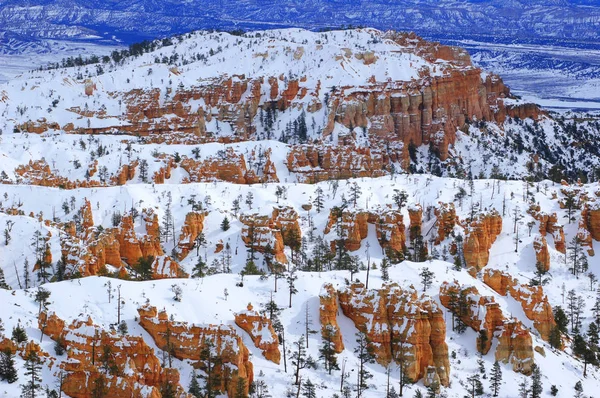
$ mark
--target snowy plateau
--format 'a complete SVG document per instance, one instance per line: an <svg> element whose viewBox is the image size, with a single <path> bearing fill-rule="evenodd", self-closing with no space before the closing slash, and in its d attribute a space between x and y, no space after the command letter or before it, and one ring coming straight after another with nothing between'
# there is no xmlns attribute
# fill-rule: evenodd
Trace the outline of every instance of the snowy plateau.
<svg viewBox="0 0 600 398"><path fill-rule="evenodd" d="M600 388L598 365L600 214L600 116L591 110L554 112L513 95L500 76L474 66L466 50L420 39L414 34L365 28L316 32L295 28L236 33L199 31L118 49L97 59L73 57L51 67L23 73L0 85L0 315L0 373L0 396L96 398L289 397L521 397L596 397Z"/></svg>

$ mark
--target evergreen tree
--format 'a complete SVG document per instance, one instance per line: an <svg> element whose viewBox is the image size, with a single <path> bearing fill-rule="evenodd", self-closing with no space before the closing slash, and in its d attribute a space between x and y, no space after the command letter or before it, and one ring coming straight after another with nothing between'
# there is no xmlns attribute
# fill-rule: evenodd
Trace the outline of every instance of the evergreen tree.
<svg viewBox="0 0 600 398"><path fill-rule="evenodd" d="M569 321L564 311L561 306L556 306L553 311L554 315L554 317L558 331L564 334L568 334L568 327Z"/></svg>
<svg viewBox="0 0 600 398"><path fill-rule="evenodd" d="M336 337L337 332L332 325L328 324L323 327L322 334L322 344L319 350L319 359L322 359L326 369L330 375L334 369L339 371L339 366L337 362L337 354L335 351L335 347L333 343L333 338Z"/></svg>
<svg viewBox="0 0 600 398"><path fill-rule="evenodd" d="M106 377L102 374L100 374L93 382L93 387L91 392L92 398L107 398L108 390L107 382Z"/></svg>
<svg viewBox="0 0 600 398"><path fill-rule="evenodd" d="M205 337L200 353L200 360L202 364L201 368L205 373L199 376L204 380L204 397L209 398L215 398L220 392L221 379L219 370L222 364L222 360L220 356L216 354L216 350L215 343L211 340Z"/></svg>
<svg viewBox="0 0 600 398"><path fill-rule="evenodd" d="M380 267L381 267L381 279L386 282L389 281L389 270L390 266L389 261L387 257L384 257L382 260Z"/></svg>
<svg viewBox="0 0 600 398"><path fill-rule="evenodd" d="M415 393L414 398L423 398L422 392L419 390L418 389Z"/></svg>
<svg viewBox="0 0 600 398"><path fill-rule="evenodd" d="M502 379L502 372L501 367L498 361L495 361L491 371L490 378L490 387L493 393L493 397L497 397L500 390Z"/></svg>
<svg viewBox="0 0 600 398"><path fill-rule="evenodd" d="M426 291L431 284L434 276L434 273L431 271L426 267L424 267L419 274L421 278L421 282L423 285L423 290Z"/></svg>
<svg viewBox="0 0 600 398"><path fill-rule="evenodd" d="M200 385L197 379L197 376L194 371L191 379L190 384L188 388L188 393L195 397L196 398L200 398L202 397L202 393Z"/></svg>
<svg viewBox="0 0 600 398"><path fill-rule="evenodd" d="M524 378L522 382L519 384L519 388L518 392L519 394L519 398L528 398L530 392L527 379Z"/></svg>
<svg viewBox="0 0 600 398"><path fill-rule="evenodd" d="M203 256L198 256L197 262L192 270L192 277L196 278L200 277L201 278L205 276L206 274L206 265L202 257Z"/></svg>
<svg viewBox="0 0 600 398"><path fill-rule="evenodd" d="M317 212L318 213L322 212L321 211L324 207L324 193L321 187L318 187L315 192L315 198L313 201L313 203Z"/></svg>
<svg viewBox="0 0 600 398"><path fill-rule="evenodd" d="M39 317L41 313L42 309L42 307L47 308L45 307L49 304L47 301L51 294L51 292L47 290L42 287L38 287L38 290L36 291L35 298L35 302L39 303L38 316Z"/></svg>
<svg viewBox="0 0 600 398"><path fill-rule="evenodd" d="M295 380L294 384L299 386L300 380L300 370L307 368L316 368L316 363L312 357L307 354L305 346L305 336L301 335L299 339L293 343L294 347L295 347L291 357L291 362L294 368L294 372Z"/></svg>
<svg viewBox="0 0 600 398"><path fill-rule="evenodd" d="M558 387L557 389L556 385L552 385L550 390L550 394L553 396L557 396L558 391Z"/></svg>
<svg viewBox="0 0 600 398"><path fill-rule="evenodd" d="M26 382L27 383L21 386L21 398L31 398L40 397L43 392L43 388L41 384L42 381L41 376L41 362L36 351L31 350L27 356L25 364L25 368L26 370L24 374Z"/></svg>
<svg viewBox="0 0 600 398"><path fill-rule="evenodd" d="M473 374L467 378L467 390L470 395L471 398L475 398L476 396L480 396L484 394L483 386L481 382L479 374Z"/></svg>
<svg viewBox="0 0 600 398"><path fill-rule="evenodd" d="M558 349L562 349L562 335L558 327L559 326L556 326L552 327L551 332L549 338L549 344L550 344L552 348Z"/></svg>
<svg viewBox="0 0 600 398"><path fill-rule="evenodd" d="M10 348L6 348L0 352L0 380L6 381L10 384L14 383L18 379L18 375L15 366L14 357L16 356L12 353Z"/></svg>
<svg viewBox="0 0 600 398"><path fill-rule="evenodd" d="M263 380L262 379L253 383L254 385L252 389L253 390L252 397L253 398L272 398L272 396L269 392L268 384Z"/></svg>
<svg viewBox="0 0 600 398"><path fill-rule="evenodd" d="M536 262L536 266L535 277L531 280L530 285L531 286L542 286L546 285L549 281L549 279L545 277L547 275L548 271L540 261Z"/></svg>
<svg viewBox="0 0 600 398"><path fill-rule="evenodd" d="M312 383L310 379L307 379L302 387L302 397L307 398L317 398L315 385Z"/></svg>
<svg viewBox="0 0 600 398"><path fill-rule="evenodd" d="M543 387L541 379L541 373L539 368L535 363L532 367L532 372L533 372L531 377L532 381L531 388L531 393L530 397L533 398L540 398L542 394L543 390Z"/></svg>
<svg viewBox="0 0 600 398"><path fill-rule="evenodd" d="M10 286L6 283L4 272L2 268L0 268L0 289L10 290Z"/></svg>
<svg viewBox="0 0 600 398"><path fill-rule="evenodd" d="M145 257L140 257L137 262L135 268L138 274L138 278L141 280L148 280L152 279L153 274L153 270L154 256L149 256Z"/></svg>
<svg viewBox="0 0 600 398"><path fill-rule="evenodd" d="M221 226L222 231L226 231L230 229L230 223L227 217L225 217L221 223L220 228Z"/></svg>
<svg viewBox="0 0 600 398"><path fill-rule="evenodd" d="M386 398L399 398L399 396L394 387L392 386L388 393L387 392Z"/></svg>
<svg viewBox="0 0 600 398"><path fill-rule="evenodd" d="M16 342L18 344L25 342L27 342L28 338L28 337L24 328L19 324L18 324L13 328L12 335L12 340Z"/></svg>
<svg viewBox="0 0 600 398"><path fill-rule="evenodd" d="M353 204L354 208L355 207L357 206L357 202L360 197L362 193L362 192L359 185L355 182L351 185L350 192L350 199Z"/></svg>
<svg viewBox="0 0 600 398"><path fill-rule="evenodd" d="M359 362L357 390L357 397L360 398L362 394L368 387L367 381L374 376L366 369L366 364L373 362L375 358L374 356L372 347L366 334L359 331L356 335L356 341L357 345L354 351Z"/></svg>
<svg viewBox="0 0 600 398"><path fill-rule="evenodd" d="M293 307L292 306L292 296L296 294L298 292L295 286L295 282L297 279L297 275L295 274L295 270L293 270L287 274L286 279L288 285L289 291L289 308Z"/></svg>

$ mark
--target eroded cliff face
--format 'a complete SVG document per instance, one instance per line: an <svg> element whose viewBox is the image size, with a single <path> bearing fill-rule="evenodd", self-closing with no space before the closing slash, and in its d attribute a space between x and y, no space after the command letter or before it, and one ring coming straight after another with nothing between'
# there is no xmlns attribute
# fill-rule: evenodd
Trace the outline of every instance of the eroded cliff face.
<svg viewBox="0 0 600 398"><path fill-rule="evenodd" d="M148 143L193 144L212 142L224 143L275 138L283 131L276 114L297 110L317 121L311 128L320 136L308 145L292 147L287 159L288 169L298 174L301 182L316 182L331 179L358 177L376 177L393 171L392 167L409 167L408 146L430 145L442 161L449 158L449 146L455 143L457 130L464 127L467 121L482 120L503 123L507 117L538 118L542 113L535 104L504 105L511 92L497 75L487 75L483 80L481 71L472 65L465 50L424 41L414 35L395 32L377 32L379 39L390 45L390 51L416 55L414 63L410 60L401 65L410 77L383 77L377 69L385 54L342 47L340 54L330 53L319 56L336 58L335 73L347 74L346 66L358 60L362 66L375 65L364 70L365 79L341 79L338 85L331 87L331 78L323 72L314 76L307 73L306 68L296 69L295 76L277 75L269 68L246 75L216 71L198 83L173 86L157 82L146 88L104 90L93 78L83 84L82 94L104 97L116 105L92 110L80 103L65 109L75 120L86 119L91 123L70 122L62 126L53 121L41 118L34 120L24 119L15 126L19 131L40 133L50 130L63 130L69 133L92 134L124 133L141 137ZM273 163L268 160L257 170L247 170L241 154L223 159L185 159L181 166L190 173L188 181L206 181L216 179L239 183L273 182L277 180ZM265 43L265 52L253 52L252 57L268 63L279 50L286 52L290 60L300 65L316 53L297 46L295 50ZM128 179L136 165L128 164L115 177L115 183L120 184ZM153 177L159 184L168 176L170 164ZM188 73L187 68L165 70L172 78ZM325 145L332 135L340 142L340 146ZM320 49L324 47L320 40L306 45ZM360 137L369 137L369 145L359 144Z"/></svg>
<svg viewBox="0 0 600 398"><path fill-rule="evenodd" d="M408 376L415 381L425 378L424 382L428 384L438 382L443 386L448 386L450 368L447 345L445 341L446 326L442 312L429 297L419 295L414 288L403 289L395 284L384 285L381 290L367 290L362 283L356 283L338 292L339 302L344 314L352 320L360 331L365 333L372 348L377 362L385 366L393 360L398 363L404 361Z"/></svg>
<svg viewBox="0 0 600 398"><path fill-rule="evenodd" d="M255 311L252 305L248 304L247 310L239 313L235 313L235 323L247 333L249 334L256 347L261 349L265 358L277 364L280 363L281 354L279 350L279 340L272 326L271 320Z"/></svg>
<svg viewBox="0 0 600 398"><path fill-rule="evenodd" d="M107 396L118 398L128 398L134 396L149 398L161 398L161 387L168 382L175 391L175 396L179 398L191 398L179 383L179 374L177 369L162 367L152 348L145 343L142 337L122 336L104 330L94 324L91 317L84 321L77 320L66 327L65 322L52 313L50 314L43 312L39 319L39 328L54 340L61 340L66 348L67 360L61 365L65 374L62 385L62 391L69 396L76 398L90 398L98 380L103 380L107 390Z"/></svg>
<svg viewBox="0 0 600 398"><path fill-rule="evenodd" d="M544 340L548 341L552 330L556 326L552 308L541 286L530 286L526 284L519 284L517 280L506 273L496 270L485 270L483 281L495 291L503 296L509 295L520 303L524 311L527 318L534 321L534 326Z"/></svg>
<svg viewBox="0 0 600 398"><path fill-rule="evenodd" d="M336 238L331 241L331 250L335 251L336 243L343 239L345 249L352 251L356 251L360 249L362 242L368 235L369 224L374 225L375 227L377 239L390 259L395 262L403 259L404 253L406 246L405 226L403 222L403 217L400 211L387 208L379 208L368 211L359 211L347 210L341 211L337 208L333 208L330 212L328 222L324 231L326 235L332 233L336 233Z"/></svg>
<svg viewBox="0 0 600 398"><path fill-rule="evenodd" d="M514 371L527 375L531 374L534 362L533 345L531 335L518 319L507 319L492 296L482 296L474 286L461 286L456 280L454 282L444 282L440 288L440 302L458 317L468 326L479 333L477 340L477 349L484 354L488 352L491 346L493 338L498 338L498 343L495 354L496 360L511 364Z"/></svg>
<svg viewBox="0 0 600 398"><path fill-rule="evenodd" d="M435 244L438 245L448 237L452 232L458 220L457 219L455 207L453 203L444 203L440 202L436 208L435 206L434 213L437 219L437 236L435 240Z"/></svg>
<svg viewBox="0 0 600 398"><path fill-rule="evenodd" d="M340 353L344 350L343 337L337 321L338 305L338 294L333 285L329 284L325 284L322 288L319 297L320 304L319 309L321 328L321 334L323 338L331 340L336 353Z"/></svg>
<svg viewBox="0 0 600 398"><path fill-rule="evenodd" d="M497 211L493 210L487 213L482 213L478 215L472 220L466 220L465 235L463 247L463 251L468 271L471 275L474 275L487 265L489 260L489 252L493 243L502 230L502 219L500 215Z"/></svg>
<svg viewBox="0 0 600 398"><path fill-rule="evenodd" d="M172 355L179 359L188 359L194 361L194 367L203 369L205 364L200 352L205 348L211 348L212 352L220 358L221 364L216 365L216 371L219 376L221 391L227 392L229 396L233 396L240 377L245 383L245 394L248 394L248 389L253 380L253 366L249 359L249 352L242 339L237 333L233 327L226 325L196 325L170 320L165 311L158 312L156 308L151 306L138 307L140 325L151 335L158 347L172 347Z"/></svg>
<svg viewBox="0 0 600 398"><path fill-rule="evenodd" d="M558 217L556 213L551 214L541 211L540 206L533 206L529 208L528 213L534 217L539 223L539 229L540 235L544 237L548 234L552 235L554 241L555 249L563 254L566 253L566 246L563 226L558 223Z"/></svg>
<svg viewBox="0 0 600 398"><path fill-rule="evenodd" d="M178 241L177 245L180 251L177 259L181 260L185 259L189 253L196 245L196 240L202 232L204 228L204 221L206 214L197 212L189 212L186 216Z"/></svg>
<svg viewBox="0 0 600 398"><path fill-rule="evenodd" d="M56 226L62 229L60 237L62 254L67 266L77 271L83 276L96 275L107 272L107 266L114 267L119 276L123 277L129 274L129 267L134 267L142 257L153 257L154 261L152 265L153 277L157 279L166 278L182 277L186 275L175 260L165 254L160 243L158 215L151 209L143 209L140 215L140 221L147 233L139 237L135 230L133 218L129 215L123 216L118 227L104 229L94 226L93 216L90 202L86 199L80 211L82 222L78 225L72 222Z"/></svg>

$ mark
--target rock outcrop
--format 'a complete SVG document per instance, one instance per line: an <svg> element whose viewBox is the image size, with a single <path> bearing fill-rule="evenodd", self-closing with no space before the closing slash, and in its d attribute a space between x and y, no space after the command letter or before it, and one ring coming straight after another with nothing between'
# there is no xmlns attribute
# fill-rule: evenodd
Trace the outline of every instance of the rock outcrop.
<svg viewBox="0 0 600 398"><path fill-rule="evenodd" d="M361 332L365 333L378 363L386 365L393 361L404 362L409 377L414 381L424 378L426 383L438 382L446 387L449 383L449 375L450 369L445 334L446 327L442 312L431 299L425 296L419 296L414 288L403 289L395 284L384 285L381 290L366 290L363 284L356 283L338 292L340 305L345 315L350 318Z"/></svg>
<svg viewBox="0 0 600 398"><path fill-rule="evenodd" d="M440 202L436 208L434 209L434 213L437 219L437 234L435 244L438 245L448 237L452 232L454 228L457 223L457 219L455 207L453 203L444 203Z"/></svg>
<svg viewBox="0 0 600 398"><path fill-rule="evenodd" d="M197 244L196 240L203 230L204 226L205 213L195 212L189 212L186 216L178 241L179 254L178 259L181 260L185 259L189 253L195 246Z"/></svg>
<svg viewBox="0 0 600 398"><path fill-rule="evenodd" d="M544 340L548 341L552 330L556 324L555 322L552 308L541 286L531 286L524 284L519 284L517 280L509 275L498 270L487 270L484 274L484 282L495 291L503 296L508 294L520 303L527 318L534 322L534 326Z"/></svg>
<svg viewBox="0 0 600 398"><path fill-rule="evenodd" d="M566 246L563 226L558 223L558 217L556 213L549 214L541 211L539 206L531 206L528 211L540 224L539 229L540 234L545 237L548 233L552 235L554 242L555 249L563 254L566 253Z"/></svg>
<svg viewBox="0 0 600 398"><path fill-rule="evenodd" d="M540 264L545 271L549 271L550 267L550 256L546 239L544 236L539 235L534 238L533 246L535 253L536 258L536 262Z"/></svg>
<svg viewBox="0 0 600 398"><path fill-rule="evenodd" d="M120 336L113 332L104 331L89 318L85 321L77 320L68 326L54 314L48 314L44 312L39 317L39 328L56 341L61 341L66 350L67 360L61 365L65 373L61 390L70 397L79 398L89 398L98 380L102 380L107 390L107 396L118 398L127 398L133 396L141 396L149 398L161 398L161 386L167 383L171 384L177 397L182 398L190 398L179 384L179 374L177 370L163 368L153 349L146 344L142 337Z"/></svg>
<svg viewBox="0 0 600 398"><path fill-rule="evenodd" d="M465 260L469 273L474 275L487 265L489 260L489 252L498 235L502 232L502 219L500 215L497 211L493 210L487 213L482 213L478 215L472 220L467 220L465 230L465 235L463 249Z"/></svg>
<svg viewBox="0 0 600 398"><path fill-rule="evenodd" d="M408 206L408 210L410 222L409 227L409 236L412 242L418 237L422 235L422 216L423 212L421 204L413 204Z"/></svg>
<svg viewBox="0 0 600 398"><path fill-rule="evenodd" d="M344 349L343 339L340 328L337 321L338 303L338 294L332 284L325 284L322 288L319 297L320 305L319 309L321 328L321 334L323 338L331 340L336 353L341 353Z"/></svg>
<svg viewBox="0 0 600 398"><path fill-rule="evenodd" d="M358 211L346 210L342 211L338 208L332 208L329 217L324 233L328 234L335 231L337 237L331 241L331 248L334 252L337 244L340 240L344 240L344 247L351 252L360 249L363 239L366 239L368 235L368 224L374 225L379 243L385 249L388 256L392 261L396 262L403 259L406 246L405 227L403 221L403 217L400 211L387 208L380 208L369 211Z"/></svg>
<svg viewBox="0 0 600 398"><path fill-rule="evenodd" d="M249 359L249 351L233 327L224 325L191 325L185 322L171 321L165 311L158 312L155 307L145 306L138 309L140 325L151 335L158 347L167 347L167 337L172 348L172 355L179 359L187 359L195 361L194 366L201 369L205 366L201 357L202 350L207 347L221 359L215 369L219 377L221 391L226 392L233 397L240 377L245 383L245 394L248 394L248 389L253 380L253 366Z"/></svg>
<svg viewBox="0 0 600 398"><path fill-rule="evenodd" d="M261 349L265 358L279 365L281 356L279 349L279 340L271 324L271 320L255 311L252 305L248 304L247 310L239 313L235 314L235 324L249 334L254 343L257 348Z"/></svg>
<svg viewBox="0 0 600 398"><path fill-rule="evenodd" d="M506 363L511 363L513 370L527 375L531 374L534 362L533 345L531 335L524 327L521 322L515 319L507 319L492 296L481 296L474 286L461 286L457 281L451 283L445 281L440 288L440 302L468 326L479 333L477 340L477 350L484 354L488 352L494 337L498 338L498 343L495 354L496 360Z"/></svg>
<svg viewBox="0 0 600 398"><path fill-rule="evenodd" d="M597 241L600 241L600 202L591 202L586 204L582 212L582 219L586 229L590 233L592 238Z"/></svg>

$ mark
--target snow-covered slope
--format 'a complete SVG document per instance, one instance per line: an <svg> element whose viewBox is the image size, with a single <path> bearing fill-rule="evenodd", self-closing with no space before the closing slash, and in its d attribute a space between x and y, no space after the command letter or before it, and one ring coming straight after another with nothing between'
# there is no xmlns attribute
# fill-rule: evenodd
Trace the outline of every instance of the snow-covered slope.
<svg viewBox="0 0 600 398"><path fill-rule="evenodd" d="M45 353L41 383L55 389L57 374L72 375L66 387L73 397L87 397L98 372L119 385L137 385L143 397L158 398L163 371L135 368L139 353L133 354L118 376L80 356L87 339L101 328L115 341L113 349L131 348L137 335L154 351L147 356L179 371L179 385L187 389L198 361L178 354L169 366L168 347L155 339L152 328L141 326L139 308L150 304L169 315L151 322L157 328L172 315L173 335L191 336L182 325L230 325L249 351L255 382L265 380L273 398L296 394L291 356L295 342L309 329L321 331L323 285L329 283L342 293L353 278L368 283L370 289L382 289L384 257L394 260L388 277L410 295L409 308L419 299L440 315L434 331L413 324L404 331L410 336L422 331L420 345L429 347L433 334L445 337L450 377L435 396L462 397L468 394L467 379L485 367L484 392L490 397L489 374L496 359L505 359L500 397L515 398L525 376L517 363L538 364L545 398L554 384L560 397L571 397L579 380L586 395L594 397L600 373L574 356L571 328L561 351L544 340L540 321L552 322L545 300L533 302L527 284L536 278L536 262L544 262L549 268L541 294L552 308L567 306L568 291L581 298L581 331L587 332L595 319L596 285L587 274L573 275L570 268L585 257L591 275L599 273L600 189L598 182L576 183L577 178L597 181L597 116L580 114L549 115L512 97L503 89L488 90L495 101L488 120L468 118L454 128L440 127L424 145L393 140L406 131L391 122L407 98L418 98L438 83L475 75L475 85L464 91L481 92L500 83L471 66L464 52L428 44L410 36L404 43L393 34L370 29L317 33L290 29L235 36L222 33L193 33L139 55L85 66L32 72L0 86L0 225L6 228L0 246L0 266L11 291L0 290L0 314L7 337L18 323ZM498 304L490 350L479 357L478 332L468 327L464 334L452 329L452 313L443 304L440 286L455 280ZM268 361L248 334L236 325L234 314L263 307L272 299L280 308L288 363ZM357 315L335 303L334 313L345 347L337 361L345 366L347 387L355 389L358 364L356 333L363 327ZM316 384L316 397L340 396L341 371L326 372L321 362L318 369L302 369L302 380ZM388 378L384 366L370 362L366 367L373 375L362 397L385 397ZM40 331L36 294L40 286L51 292L45 309L67 323ZM0 396L17 397L25 380L22 353L32 349L20 345L16 361L20 380L12 384L0 380ZM501 294L488 278L501 272L510 276L516 293ZM366 313L367 334L388 328L391 321ZM70 345L67 354L56 355L52 339L65 328ZM323 339L320 332L308 335L308 352L317 359ZM403 395L425 394L428 377L420 377ZM142 280L141 265L150 252L155 280ZM119 316L128 325L128 337L118 338L111 334ZM489 307L482 302L469 307L476 319L485 320ZM387 136L379 128L377 114L389 115ZM299 130L303 116L307 137L285 135L286 130ZM426 268L433 272L432 283L423 289L421 273ZM432 117L452 124L460 111ZM454 137L444 161L439 149L448 137ZM390 382L398 388L398 368L391 364ZM293 269L297 279L291 301L288 279ZM502 111L535 115L536 119L505 116ZM412 104L408 121L426 107ZM429 124L419 122L418 135L427 136ZM264 275L246 275L253 263ZM88 320L75 333L67 325ZM353 309L365 315L367 300ZM504 333L515 323L523 333ZM438 114L447 104L439 94ZM571 186L547 179L571 179ZM120 285L121 304L113 298ZM197 276L199 262L206 276ZM182 300L173 300L179 286ZM573 258L575 241L581 248ZM232 351L244 351L237 342ZM394 103L395 112L383 106Z"/></svg>

